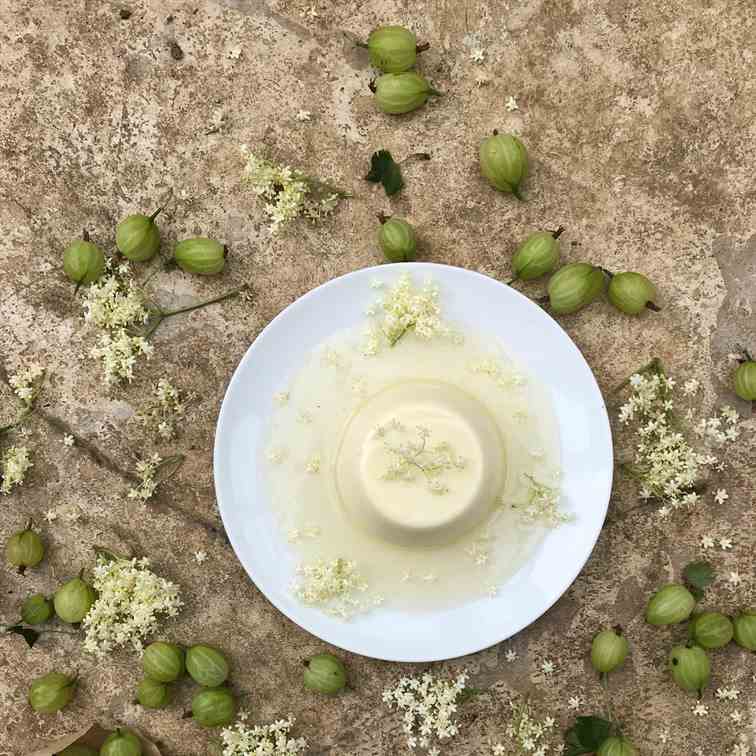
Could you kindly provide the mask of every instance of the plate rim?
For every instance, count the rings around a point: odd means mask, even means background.
[[[213,478],[215,495],[223,526],[236,558],[254,586],[267,601],[287,619],[309,634],[326,643],[354,654],[382,661],[406,663],[425,663],[456,659],[485,650],[511,638],[542,617],[563,597],[588,563],[604,527],[610,502],[614,476],[614,441],[606,403],[593,370],[580,349],[569,334],[553,316],[517,289],[504,282],[469,268],[433,262],[413,262],[374,265],[349,271],[315,286],[291,302],[272,318],[254,338],[239,361],[226,386],[215,426],[213,453]],[[227,525],[220,480],[224,465],[220,451],[222,429],[229,420],[229,396],[237,383],[247,362],[253,358],[256,344],[294,310],[305,307],[308,300],[345,280],[360,276],[383,275],[387,272],[403,273],[432,272],[437,269],[454,271],[451,275],[463,274],[509,289],[522,304],[550,320],[566,338],[567,343],[583,366],[600,403],[600,421],[609,443],[608,473],[605,490],[601,493],[600,523],[591,539],[584,558],[555,589],[554,598],[535,615],[515,624],[515,629],[498,639],[480,645],[476,643],[453,655],[430,654],[421,659],[414,656],[383,655],[378,651],[368,651],[356,645],[323,637],[288,614],[279,601],[254,580],[242,557],[239,541]]]

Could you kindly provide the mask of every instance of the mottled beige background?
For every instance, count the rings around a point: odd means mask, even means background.
[[[23,578],[3,566],[0,619],[12,621],[27,591],[48,590],[93,561],[93,543],[152,557],[159,571],[182,585],[187,609],[166,631],[178,642],[207,641],[226,649],[233,663],[233,683],[259,722],[290,711],[317,755],[404,753],[400,718],[379,705],[382,688],[410,668],[346,655],[355,691],[327,701],[302,690],[300,659],[325,647],[277,613],[250,583],[226,541],[214,503],[211,458],[214,424],[226,383],[247,346],[274,315],[313,286],[342,273],[381,261],[375,241],[377,211],[406,215],[422,235],[422,259],[464,266],[507,279],[512,246],[530,230],[563,224],[566,258],[645,272],[658,283],[664,310],[640,319],[623,318],[601,302],[562,323],[583,351],[606,392],[655,354],[676,374],[702,380],[706,402],[729,400],[727,355],[738,341],[756,345],[754,38],[756,12],[751,0],[512,0],[508,2],[361,0],[241,0],[182,2],[171,0],[5,0],[0,7],[0,230],[0,351],[7,370],[36,359],[51,371],[42,413],[30,423],[35,465],[26,485],[0,502],[2,538],[55,505],[76,504],[82,517],[45,527],[49,558]],[[721,573],[738,570],[747,582],[735,592],[721,579],[710,602],[731,612],[753,597],[754,418],[741,402],[748,423],[720,481],[731,497],[661,521],[637,503],[634,486],[618,474],[606,527],[584,572],[554,608],[511,641],[440,669],[468,666],[475,686],[489,691],[461,707],[462,733],[446,753],[487,755],[506,727],[510,694],[522,695],[566,726],[570,696],[583,696],[582,713],[599,712],[600,692],[585,656],[591,635],[604,624],[621,622],[632,642],[632,657],[612,681],[617,713],[644,754],[723,756],[741,735],[753,746],[756,723],[756,660],[734,646],[716,654],[707,718],[692,717],[693,699],[674,688],[663,671],[667,648],[682,631],[649,628],[640,617],[648,592],[701,554],[700,535],[733,536],[735,548],[710,555]],[[92,342],[61,269],[61,250],[85,228],[110,251],[115,222],[129,212],[152,209],[170,187],[177,197],[160,221],[167,249],[176,238],[201,233],[227,240],[233,252],[221,280],[201,280],[173,272],[154,279],[159,302],[183,305],[245,281],[253,286],[253,302],[234,301],[169,322],[155,336],[156,356],[130,385],[108,392],[87,352]],[[130,704],[140,665],[130,652],[119,653],[102,665],[81,655],[78,639],[49,634],[30,651],[18,636],[0,638],[0,754],[23,754],[46,738],[94,720],[138,725],[170,756],[204,753],[207,735],[180,717],[191,693],[186,684],[170,709],[150,713]],[[259,205],[239,184],[241,143],[257,147],[355,191],[331,222],[270,239]],[[371,75],[364,53],[350,41],[383,21],[408,24],[432,45],[419,67],[447,95],[412,115],[395,119],[377,112],[367,87]],[[180,440],[159,452],[184,451],[189,461],[149,508],[124,498],[135,456],[153,449],[126,421],[162,374],[199,394]],[[478,141],[494,127],[519,132],[533,155],[524,205],[493,191],[479,177],[476,156]],[[29,679],[53,668],[79,670],[83,682],[74,703],[57,716],[35,716],[24,701]],[[405,166],[406,189],[395,201],[362,180],[372,150],[390,148],[398,158],[428,150],[433,160]],[[719,685],[741,689],[737,705],[713,699]],[[556,661],[557,673],[546,681],[537,670],[544,657]],[[60,443],[66,428],[80,440],[72,451]],[[472,63],[469,50],[478,43],[485,53],[483,64]],[[203,567],[191,559],[197,548],[211,556]],[[311,124],[294,119],[299,109],[313,111]],[[10,413],[10,393],[2,387],[2,413]],[[520,111],[505,111],[507,97],[516,96]],[[513,664],[503,660],[508,647],[520,654]],[[671,732],[666,748],[658,739],[664,727]],[[736,709],[744,716],[739,726],[728,717]],[[170,51],[174,41],[184,53],[178,61]]]

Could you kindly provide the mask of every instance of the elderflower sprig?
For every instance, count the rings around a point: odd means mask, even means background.
[[[241,149],[246,161],[243,171],[243,180],[265,203],[264,210],[271,220],[271,233],[277,233],[283,226],[301,216],[313,222],[323,219],[332,213],[341,199],[351,197],[352,195],[318,179],[308,176],[301,171],[266,159],[250,151],[245,145]]]
[[[146,402],[134,417],[135,421],[154,434],[162,440],[173,440],[177,434],[176,424],[184,415],[187,402],[193,400],[195,396],[193,393],[185,394],[177,388],[166,378],[160,378],[153,388],[152,398]]]
[[[139,357],[151,358],[154,349],[148,340],[163,321],[176,315],[205,307],[232,297],[244,290],[245,286],[232,290],[214,298],[189,306],[168,310],[149,302],[143,287],[136,282],[128,265],[124,263],[116,266],[111,259],[106,259],[104,277],[88,286],[83,298],[84,321],[101,330],[97,343],[90,351],[90,356],[101,361],[106,382],[112,384],[133,380],[134,369]]]
[[[114,649],[130,643],[136,651],[142,651],[143,639],[157,631],[159,616],[175,617],[183,605],[177,585],[155,574],[149,569],[150,561],[146,558],[125,559],[103,552],[98,555],[94,571],[93,585],[98,597],[81,623],[85,633],[84,647],[89,652],[101,658]]]
[[[641,483],[640,495],[642,499],[655,499],[661,503],[660,513],[665,516],[672,509],[694,505],[700,500],[700,488],[704,485],[708,470],[721,464],[713,452],[739,438],[738,413],[728,407],[722,408],[719,415],[694,421],[694,411],[690,407],[684,417],[693,424],[693,433],[686,434],[675,412],[675,380],[667,376],[659,360],[655,360],[632,375],[628,381],[631,391],[629,399],[619,409],[619,420],[624,425],[635,424],[637,437],[633,462],[622,465],[624,469]],[[684,384],[683,393],[691,397],[699,386],[689,381]],[[697,437],[700,449],[693,445],[692,437]]]
[[[155,452],[151,457],[137,462],[136,467],[136,472],[139,484],[130,488],[127,495],[131,499],[137,499],[145,503],[154,495],[159,485],[174,476],[185,460],[185,455],[177,454],[164,459]]]
[[[10,446],[5,451],[0,458],[0,493],[8,495],[13,488],[22,484],[28,471],[33,465],[28,448],[24,446]]]
[[[383,693],[383,701],[391,710],[395,707],[403,713],[403,729],[407,736],[407,744],[410,749],[419,748],[438,753],[434,746],[435,741],[447,740],[457,734],[459,729],[454,717],[457,710],[457,701],[465,689],[468,678],[467,672],[462,672],[454,679],[449,680],[436,678],[430,672],[420,676],[402,677],[395,687],[387,687]]]
[[[294,725],[296,719],[290,714],[286,719],[280,719],[268,725],[260,726],[248,726],[241,718],[232,726],[226,727],[221,731],[220,736],[222,747],[222,756],[293,756],[305,752],[307,745],[306,738],[290,738],[290,732]]]

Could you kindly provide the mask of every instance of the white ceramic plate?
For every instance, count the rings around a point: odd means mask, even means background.
[[[505,640],[536,620],[566,591],[588,559],[605,519],[612,481],[613,463],[612,439],[605,405],[591,370],[572,340],[544,310],[514,289],[485,276],[461,268],[425,263],[406,263],[363,269],[343,276],[314,289],[290,305],[269,324],[250,347],[232,377],[221,408],[215,440],[214,470],[217,498],[224,525],[237,556],[254,583],[277,608],[298,625],[331,644],[362,655],[392,661],[426,662],[467,655]],[[575,514],[574,521],[549,532],[528,562],[492,598],[486,597],[456,607],[425,613],[409,613],[391,609],[390,602],[346,623],[301,604],[288,593],[297,561],[280,530],[265,495],[262,473],[256,466],[274,408],[272,397],[301,367],[307,354],[336,331],[365,322],[365,309],[375,296],[368,285],[374,277],[390,283],[406,270],[419,282],[430,276],[440,286],[444,319],[497,335],[511,355],[550,389],[560,430],[563,477],[563,507]]]

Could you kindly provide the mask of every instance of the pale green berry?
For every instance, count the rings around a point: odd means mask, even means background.
[[[712,649],[724,647],[729,643],[733,636],[733,622],[726,616],[718,612],[706,612],[692,617],[690,630],[691,635],[697,644],[706,649]]]
[[[346,669],[341,660],[329,653],[321,653],[305,662],[304,681],[305,688],[329,695],[334,695],[344,689],[347,683]]]
[[[646,609],[645,618],[648,623],[654,625],[666,625],[679,623],[689,618],[695,606],[696,601],[692,594],[681,584],[669,584],[657,591],[650,599]]]
[[[414,33],[402,26],[382,26],[373,30],[369,36],[367,46],[371,65],[386,73],[399,73],[410,70],[415,64],[417,51],[417,41]]]
[[[185,666],[184,651],[176,644],[161,641],[157,641],[148,645],[144,650],[142,660],[143,669],[146,676],[157,682],[166,683],[175,681],[183,675]]]
[[[127,217],[120,222],[116,229],[116,246],[123,256],[130,260],[137,262],[146,262],[156,255],[160,246],[160,233],[155,221],[156,216],[161,212],[162,207],[150,216],[142,214],[134,214]]]
[[[597,756],[638,756],[638,751],[628,739],[620,736],[612,736],[603,741],[597,752]]]
[[[186,653],[186,667],[187,671],[194,681],[201,685],[211,688],[221,685],[229,676],[229,665],[222,653],[215,648],[204,644],[198,644],[189,648]]]
[[[742,399],[749,401],[756,401],[756,361],[748,360],[739,365],[734,374],[734,389],[736,394]]]
[[[627,640],[616,630],[609,629],[599,632],[593,639],[591,650],[591,659],[594,669],[601,674],[610,673],[622,665],[629,652],[629,645]]]
[[[606,286],[606,277],[601,269],[588,263],[578,262],[566,265],[558,270],[550,279],[547,286],[550,309],[557,315],[571,314],[588,305],[601,295]]]
[[[215,687],[213,688],[204,688],[195,695],[192,701],[192,717],[201,727],[211,727],[226,726],[234,721],[236,713],[237,705],[234,697],[226,687]]]
[[[378,106],[383,112],[390,114],[402,114],[410,112],[424,105],[430,96],[440,96],[440,92],[433,88],[425,78],[414,72],[405,72],[403,73],[388,73],[381,76],[375,81],[375,99]]]
[[[159,682],[153,679],[146,677],[141,680],[137,687],[137,700],[139,704],[146,708],[153,709],[161,709],[169,704],[171,697],[171,689],[167,684]]]
[[[42,561],[45,553],[44,545],[40,536],[34,530],[31,530],[31,523],[27,528],[12,535],[7,541],[5,547],[5,557],[9,564],[18,568],[21,573],[28,567],[34,567]]]
[[[64,271],[69,279],[78,285],[92,283],[100,278],[105,268],[105,257],[103,251],[93,243],[83,240],[75,240],[64,250],[63,263]]]
[[[54,608],[57,615],[62,621],[73,624],[81,622],[89,611],[96,598],[93,588],[81,578],[77,577],[68,581],[55,591],[53,598]]]
[[[30,625],[34,625],[41,624],[49,620],[53,613],[53,605],[51,600],[42,594],[34,594],[27,597],[24,601],[21,608],[21,617],[23,622]]]
[[[177,244],[174,254],[175,261],[181,269],[188,273],[202,275],[214,275],[223,271],[227,252],[226,247],[215,240],[205,237],[196,237],[181,241]]]
[[[136,734],[129,730],[122,728],[118,728],[106,738],[101,747],[99,752],[100,756],[140,756],[143,752],[141,741]]]
[[[640,273],[630,272],[621,272],[613,275],[609,282],[607,293],[608,299],[613,306],[622,312],[629,315],[636,315],[647,309],[658,310],[655,301],[657,294],[654,286],[649,279]]]
[[[378,236],[379,244],[388,262],[401,262],[414,261],[416,256],[416,239],[413,227],[403,219],[392,217],[382,221]]]
[[[73,697],[76,685],[76,678],[59,672],[51,672],[34,680],[29,688],[28,699],[30,704],[35,711],[42,713],[53,713],[65,707]]]
[[[705,651],[699,646],[676,646],[671,651],[669,657],[669,669],[674,680],[683,690],[700,692],[708,684],[710,676],[710,661]]]
[[[511,193],[517,198],[522,200],[520,185],[528,175],[528,160],[527,151],[523,143],[516,136],[509,134],[500,134],[495,130],[492,136],[485,139],[480,146],[479,155],[481,172],[493,187],[504,193]]]
[[[752,609],[743,612],[734,618],[733,622],[734,628],[734,638],[736,643],[743,648],[750,651],[756,651],[756,610]]]
[[[544,231],[536,232],[528,236],[517,248],[512,259],[513,278],[525,281],[536,279],[553,271],[560,260],[560,245],[558,239],[564,229],[560,229],[554,232]]]

